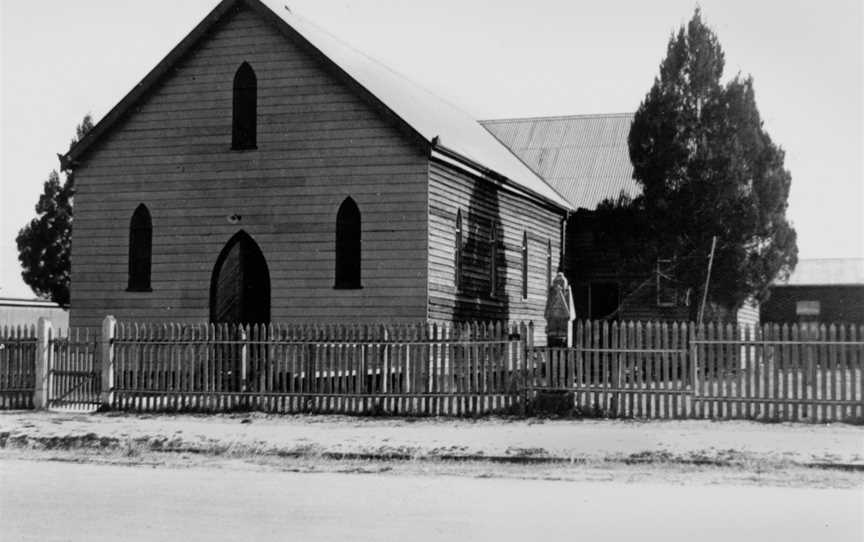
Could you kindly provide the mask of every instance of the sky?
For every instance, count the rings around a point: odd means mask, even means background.
[[[480,119],[531,116],[634,112],[651,86],[671,33],[692,16],[696,3],[691,0],[592,0],[438,0],[434,2],[397,0],[285,0],[291,9]],[[786,165],[793,177],[788,214],[798,233],[799,258],[864,257],[864,20],[861,0],[701,0],[703,20],[714,29],[726,54],[726,79],[738,73],[753,76],[758,106],[770,136],[786,151]],[[0,297],[33,297],[21,279],[14,236],[35,215],[34,206],[50,171],[59,167],[56,155],[66,151],[77,124],[89,112],[98,121],[216,5],[218,0],[0,0]]]

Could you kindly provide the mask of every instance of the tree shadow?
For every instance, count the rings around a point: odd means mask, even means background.
[[[510,316],[507,278],[508,262],[504,231],[501,220],[498,189],[490,183],[481,181],[474,183],[466,211],[463,215],[461,252],[454,246],[457,269],[456,273],[457,291],[453,317],[455,322],[482,321],[508,321]],[[461,253],[461,273],[458,268]]]

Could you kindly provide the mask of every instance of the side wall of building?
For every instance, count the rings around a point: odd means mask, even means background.
[[[40,318],[44,318],[50,322],[54,329],[67,329],[69,325],[69,311],[58,306],[45,306],[44,304],[8,303],[0,302],[0,327],[7,326],[25,326],[29,327],[35,325]]]
[[[615,241],[597,225],[591,212],[581,210],[569,218],[567,224],[566,275],[571,285],[578,318],[632,320],[685,321],[689,319],[689,309],[682,294],[673,304],[658,304],[656,276],[627,274],[625,262],[615,245]],[[600,289],[616,298],[617,302],[605,299],[606,295],[600,293]],[[611,306],[616,306],[611,311],[606,308]]]
[[[542,338],[545,327],[543,316],[549,284],[548,270],[553,275],[558,271],[561,245],[562,212],[553,210],[451,166],[432,160],[430,164],[429,205],[429,319],[435,321],[498,320],[503,321],[534,321],[538,330],[537,336]],[[457,286],[456,260],[457,214],[462,211],[462,269],[461,288]],[[496,289],[492,291],[490,256],[493,224],[497,229]],[[523,298],[522,250],[524,234],[527,234],[527,297]]]
[[[246,9],[227,16],[157,87],[113,132],[105,136],[76,170],[76,213],[72,255],[72,325],[96,327],[107,313],[129,321],[208,321],[211,274],[218,256],[228,240],[242,229],[257,242],[269,266],[272,297],[271,321],[347,322],[423,320],[426,314],[428,158],[387,120],[315,59]],[[362,290],[334,290],[334,249],[336,214],[347,196],[354,198],[362,215]],[[231,150],[233,77],[243,61],[250,63],[257,77],[257,150]],[[130,217],[141,202],[147,206],[152,217],[152,292],[127,292]]]

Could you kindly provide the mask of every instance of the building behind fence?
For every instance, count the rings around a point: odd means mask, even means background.
[[[493,413],[535,413],[555,397],[563,413],[592,416],[647,418],[749,419],[823,422],[864,420],[864,326],[767,325],[753,330],[731,326],[632,322],[616,323],[583,321],[576,323],[572,347],[535,346],[532,324],[396,325],[329,326],[143,325],[116,321],[107,317],[99,334],[54,331],[45,320],[35,327],[0,328],[0,407],[8,408],[78,407],[141,411],[223,411],[243,409],[285,413],[304,412],[410,415],[481,415]]]

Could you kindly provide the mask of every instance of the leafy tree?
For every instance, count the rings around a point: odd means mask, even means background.
[[[635,180],[642,186],[643,194],[631,201],[621,200],[616,206],[631,217],[635,208],[641,215],[633,261],[645,271],[652,269],[658,258],[672,258],[676,281],[701,299],[713,235],[718,237],[708,299],[730,309],[739,306],[749,295],[763,300],[768,285],[776,276],[789,274],[797,262],[796,233],[785,217],[791,177],[784,167],[784,151],[774,144],[764,129],[755,101],[752,77],[736,76],[723,85],[724,55],[715,33],[703,23],[698,7],[690,21],[671,37],[657,78],[635,114],[628,140]],[[698,311],[698,302],[691,302],[691,315]],[[604,213],[617,204],[607,201]]]
[[[69,306],[71,232],[73,218],[74,172],[65,172],[65,180],[61,182],[59,173],[55,170],[50,173],[38,202],[35,207],[37,216],[20,230],[16,239],[22,271],[22,276],[24,280],[38,296],[49,299],[63,306]],[[70,143],[70,148],[78,142],[94,126],[89,113],[76,128],[76,134]]]

